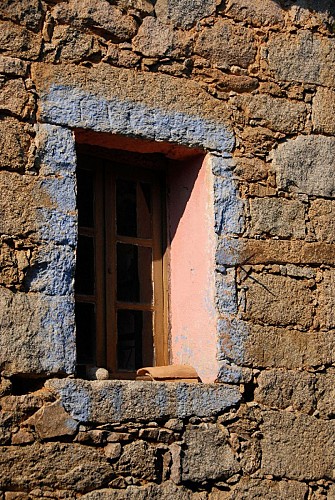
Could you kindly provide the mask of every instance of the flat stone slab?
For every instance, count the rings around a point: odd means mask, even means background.
[[[234,144],[234,137],[230,124],[226,106],[209,95],[196,83],[183,79],[177,79],[170,76],[113,67],[103,63],[91,68],[87,68],[70,65],[66,67],[38,63],[32,67],[33,77],[39,97],[39,119],[44,122],[97,131],[171,142],[188,146],[199,146],[220,151],[231,151]]]
[[[223,384],[193,384],[132,381],[86,381],[78,379],[51,379],[46,382],[45,386],[59,398],[65,409],[73,418],[81,422],[109,423],[115,421],[138,420],[147,421],[164,418],[183,418],[193,416],[205,417],[215,415],[239,403],[241,396],[239,390],[235,387]]]

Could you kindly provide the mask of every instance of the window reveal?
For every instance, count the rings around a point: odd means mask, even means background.
[[[164,227],[164,197],[163,174],[160,170],[142,168],[137,165],[128,165],[84,154],[79,154],[77,175],[78,239],[76,276],[75,280],[78,372],[82,375],[84,366],[93,365],[106,367],[115,377],[132,377],[137,367],[167,364],[166,336],[164,325],[163,245]]]

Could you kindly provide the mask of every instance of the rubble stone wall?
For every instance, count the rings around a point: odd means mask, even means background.
[[[335,9],[332,0],[129,0],[3,0],[0,5],[0,370],[0,500],[50,498],[124,499],[141,498],[250,499],[254,498],[311,500],[335,498],[334,418],[335,346],[335,186],[334,175],[335,137]],[[217,248],[215,268],[219,374],[217,384],[175,385],[129,382],[86,382],[74,379],[75,341],[73,286],[77,224],[75,193],[75,135],[78,129],[200,148],[209,156],[213,175]]]

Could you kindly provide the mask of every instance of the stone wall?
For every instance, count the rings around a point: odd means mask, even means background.
[[[71,498],[104,498],[293,499],[335,498],[334,417],[335,346],[334,283],[335,247],[334,225],[335,81],[335,9],[331,0],[224,0],[156,0],[109,1],[3,0],[0,6],[0,183],[1,189],[0,216],[0,363],[1,369],[0,412],[0,499]],[[216,273],[219,375],[216,385],[190,386],[127,382],[83,382],[73,378],[75,359],[73,292],[76,238],[74,131],[79,129],[201,148],[210,155],[214,181],[215,229],[217,236]]]

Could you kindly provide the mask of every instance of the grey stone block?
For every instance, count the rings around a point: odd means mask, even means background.
[[[280,477],[302,481],[317,480],[323,478],[334,480],[335,459],[333,451],[335,444],[335,422],[318,419],[304,414],[297,415],[286,411],[268,411],[263,413],[264,423],[260,426],[264,437],[261,442],[262,452],[262,474],[269,474]]]
[[[60,398],[63,405],[73,418],[82,422],[93,422],[106,423],[114,421],[137,420],[148,421],[163,418],[182,418],[194,415],[201,416],[209,416],[217,414],[225,409],[235,405],[240,401],[241,396],[237,388],[221,384],[197,384],[127,381],[93,381],[52,379],[47,382],[46,386]]]
[[[295,35],[289,35],[282,33],[277,33],[270,36],[267,44],[269,68],[272,75],[278,80],[317,84],[332,87],[335,85],[335,39],[328,37],[323,37],[309,30],[301,30]]]
[[[230,446],[228,445],[226,436],[217,426],[208,424],[205,429],[186,429],[185,436],[186,449],[182,461],[182,481],[200,482],[212,480],[225,479],[233,475],[240,470],[240,466]]]
[[[7,289],[0,288],[0,364],[5,374],[9,375],[18,374],[36,374],[44,375],[65,373],[69,374],[74,372],[75,358],[75,341],[74,308],[73,299],[67,296],[61,297],[52,297],[37,293],[14,293]]]
[[[335,138],[323,136],[299,136],[295,139],[291,139],[280,145],[277,150],[273,153],[273,164],[277,174],[278,187],[285,190],[317,196],[333,197],[335,193],[335,178],[333,174],[333,159],[335,155]]]
[[[176,27],[189,28],[196,22],[207,16],[209,16],[215,12],[216,4],[215,0],[157,0],[155,6],[155,10],[157,18],[166,23],[170,23]]]

